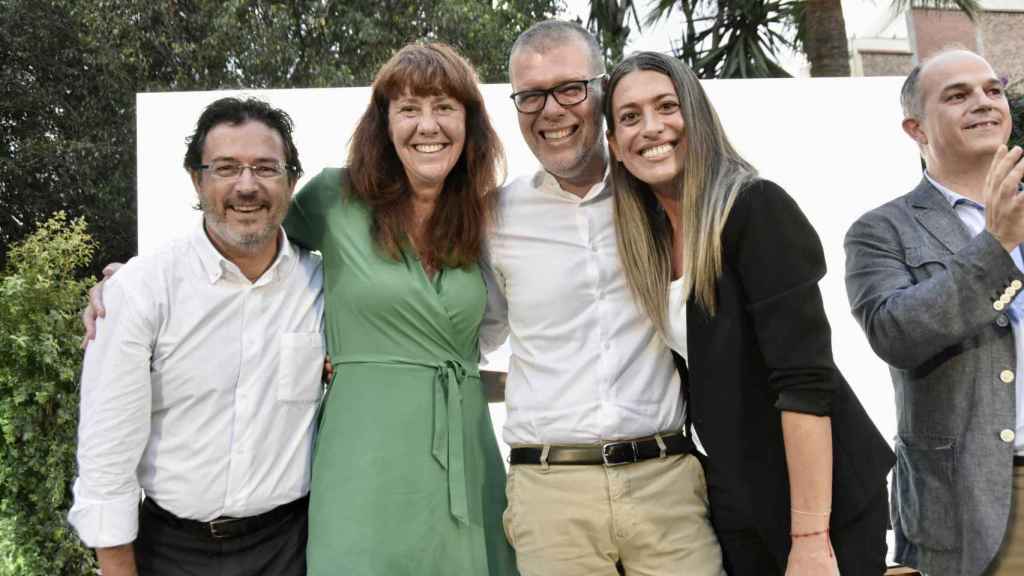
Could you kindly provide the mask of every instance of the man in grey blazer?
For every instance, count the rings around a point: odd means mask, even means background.
[[[926,165],[924,176],[915,190],[863,215],[848,231],[845,242],[847,291],[853,313],[864,329],[874,351],[891,366],[898,419],[892,498],[897,560],[932,575],[1024,574],[1024,387],[1015,383],[1024,376],[1024,298],[1016,297],[1024,288],[1020,245],[1024,238],[1024,195],[1017,195],[1024,169],[1020,148],[1006,149],[1012,121],[1002,83],[984,58],[964,50],[947,50],[919,64],[908,77],[901,92],[904,131],[917,142]]]

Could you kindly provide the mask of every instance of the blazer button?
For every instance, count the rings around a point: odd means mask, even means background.
[[[1009,370],[1002,370],[1000,373],[1000,380],[1004,383],[1009,384],[1013,382],[1015,378],[1015,374]]]
[[[1018,290],[1019,291],[1024,285],[1019,279],[1016,279],[1011,282],[1011,286],[1014,290]]]
[[[999,299],[998,301],[1002,303],[1004,306],[1010,304],[1012,300],[1012,296],[1011,296],[1006,293],[1004,293]]]
[[[998,300],[993,303],[993,309],[997,311],[1001,311],[1005,308],[1005,304],[1000,300]]]
[[[1009,325],[1009,320],[1006,314],[1000,314],[996,319],[996,325],[1004,328]]]
[[[1001,440],[1005,443],[1012,443],[1015,439],[1015,431],[1008,429],[1003,429],[999,435]]]

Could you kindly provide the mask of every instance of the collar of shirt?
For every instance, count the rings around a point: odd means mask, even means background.
[[[609,167],[606,167],[605,173],[603,178],[592,186],[583,197],[564,190],[553,175],[544,169],[539,170],[535,176],[534,186],[545,192],[550,193],[568,200],[579,203],[593,202],[611,193],[611,187],[607,185],[610,172]]]
[[[925,170],[924,175],[931,185],[937,189],[953,208],[959,204],[966,204],[979,209],[984,210],[984,206],[979,203],[953,191],[936,180]]]
[[[200,219],[198,226],[194,229],[189,242],[195,249],[204,272],[210,284],[214,284],[228,274],[235,279],[242,279],[248,281],[237,266],[222,254],[212,243],[205,229],[204,219]],[[269,268],[252,284],[258,286],[267,284],[287,275],[296,262],[296,254],[283,228],[279,226],[279,234],[278,239],[279,247],[275,259]]]
[[[942,184],[936,180],[925,170],[924,175],[930,184],[938,190],[952,207],[962,204],[966,204],[979,209],[984,210],[984,205],[957,193]],[[1024,192],[1024,182],[1019,188],[1019,192]]]

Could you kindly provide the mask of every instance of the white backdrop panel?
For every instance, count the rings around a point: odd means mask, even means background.
[[[889,442],[896,433],[892,388],[886,366],[874,355],[848,309],[843,276],[843,234],[861,213],[909,190],[921,176],[916,147],[900,130],[899,78],[721,80],[704,83],[735,146],[767,177],[781,184],[798,202],[820,234],[830,269],[821,286],[832,329],[835,360]],[[344,161],[352,129],[368,103],[369,88],[270,90],[138,94],[137,98],[139,250],[142,254],[187,231],[197,216],[191,183],[182,167],[186,139],[204,106],[220,96],[239,94],[258,96],[290,112],[296,124],[295,139],[307,175],[299,185],[326,166],[340,166]],[[494,124],[506,148],[510,178],[535,170],[538,165],[519,133],[508,85],[487,85],[482,88]],[[490,367],[507,367],[507,351],[488,358]],[[497,429],[504,423],[503,405],[491,408]]]

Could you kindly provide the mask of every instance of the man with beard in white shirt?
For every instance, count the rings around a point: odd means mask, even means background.
[[[304,576],[308,492],[315,415],[322,390],[322,279],[320,258],[290,243],[281,226],[301,168],[288,114],[256,99],[223,98],[206,107],[189,142],[185,161],[204,216],[189,236],[152,254],[134,258],[102,287],[108,309],[87,349],[83,366],[78,451],[79,472],[69,519],[86,545],[95,548],[103,576],[206,574]]]
[[[489,287],[489,302],[481,332],[481,347],[488,352],[510,336],[511,353],[506,394],[508,413],[503,439],[512,446],[505,527],[523,576],[616,575],[619,562],[627,574],[723,575],[720,549],[710,522],[704,473],[691,441],[683,431],[685,402],[671,352],[633,298],[620,263],[613,221],[613,198],[604,181],[608,161],[601,106],[604,63],[596,40],[578,24],[551,20],[534,25],[517,39],[510,56],[510,79],[522,134],[544,169],[508,184],[501,192],[484,268]]]

